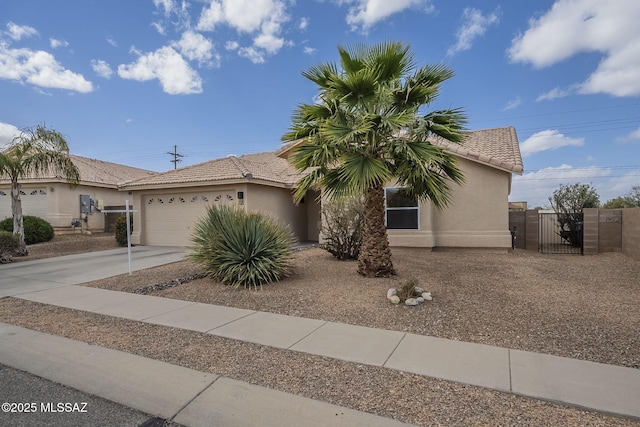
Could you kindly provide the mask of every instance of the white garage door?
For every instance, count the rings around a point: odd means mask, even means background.
[[[229,204],[236,203],[236,190],[217,192],[201,192],[149,195],[144,197],[143,203],[145,203],[143,225],[145,232],[145,244],[161,246],[191,246],[191,236],[195,222],[201,218],[206,212],[206,206],[213,204]]]
[[[40,188],[36,189],[26,189],[20,190],[22,205],[22,209],[23,215],[37,216],[46,219],[48,214],[47,203],[48,191],[44,188]],[[0,220],[12,216],[11,201],[11,192],[10,188],[3,188],[0,192]]]

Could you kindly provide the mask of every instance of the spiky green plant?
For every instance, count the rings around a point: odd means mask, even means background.
[[[284,226],[267,217],[255,212],[249,212],[234,206],[212,206],[207,209],[205,216],[196,223],[192,237],[193,246],[192,251],[188,256],[192,261],[202,266],[206,274],[226,285],[256,289],[267,283],[278,281],[290,274],[293,248],[293,240],[290,231]]]

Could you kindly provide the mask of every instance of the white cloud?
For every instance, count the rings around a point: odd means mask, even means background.
[[[24,26],[18,25],[12,22],[8,22],[7,25],[8,31],[5,33],[8,34],[10,38],[17,41],[23,38],[28,37],[35,36],[39,35],[38,31],[34,28],[29,26]]]
[[[55,49],[59,47],[65,47],[69,46],[69,43],[66,41],[67,40],[50,38],[50,44],[51,48]]]
[[[640,142],[640,128],[638,128],[627,135],[623,137],[617,138],[616,141],[621,142]]]
[[[305,17],[301,18],[298,25],[298,29],[302,31],[306,30],[308,28],[309,22],[308,18],[303,18]]]
[[[564,89],[557,87],[547,92],[540,95],[536,98],[536,101],[551,100],[562,98],[568,96],[572,93],[572,90],[568,89]]]
[[[200,77],[196,71],[192,69],[180,54],[173,48],[169,46],[165,46],[153,52],[142,55],[141,54],[136,62],[128,65],[123,64],[118,66],[118,74],[121,78],[139,81],[146,81],[158,79],[164,91],[169,94],[196,94],[202,92],[202,82]]]
[[[264,55],[258,50],[252,47],[243,47],[238,49],[238,53],[239,55],[248,59],[255,64],[260,64],[265,62]]]
[[[508,101],[501,111],[504,111],[513,110],[520,106],[522,102],[522,100],[520,96],[518,96],[512,100]]]
[[[12,142],[13,138],[19,135],[20,131],[16,126],[6,123],[0,122],[0,150],[7,146],[8,144]]]
[[[550,9],[538,17],[530,20],[528,30],[514,39],[509,50],[509,56],[513,62],[529,63],[538,68],[548,67],[581,53],[594,52],[603,54],[603,59],[587,79],[576,86],[577,92],[583,94],[603,93],[621,97],[640,95],[640,79],[636,79],[640,72],[640,28],[637,24],[637,18],[640,14],[640,2],[636,0],[617,0],[613,2],[603,2],[599,0],[557,0]]]
[[[86,80],[81,74],[75,73],[63,67],[50,53],[43,51],[35,51],[26,48],[18,49],[11,49],[6,44],[0,43],[0,79],[4,79],[17,81],[21,83],[28,83],[39,87],[63,89],[86,93],[93,91],[93,87],[91,82]]]
[[[161,9],[165,16],[168,16],[176,10],[176,1],[174,0],[153,0],[153,2],[157,9]]]
[[[465,8],[463,11],[463,21],[456,34],[457,39],[456,44],[450,47],[447,52],[447,56],[451,56],[462,51],[469,50],[472,46],[473,41],[484,34],[489,26],[499,23],[499,9],[486,16],[479,10],[474,8]]]
[[[113,76],[113,71],[107,62],[103,60],[91,60],[91,65],[93,70],[101,77],[109,79]]]
[[[360,30],[365,33],[376,24],[394,14],[410,8],[422,8],[424,12],[431,13],[434,9],[431,0],[397,0],[393,1],[385,0],[339,0],[336,2],[340,5],[346,4],[350,5],[346,19],[347,22],[354,31]]]
[[[164,26],[161,22],[152,22],[151,25],[160,35],[166,35],[166,30]]]
[[[571,138],[566,136],[555,130],[546,130],[534,134],[520,144],[521,153],[523,157],[539,152],[553,150],[566,146],[582,146],[584,143],[584,138]]]
[[[116,47],[118,46],[117,42],[115,40],[112,36],[108,36],[106,40],[111,46]]]
[[[225,49],[231,51],[238,50],[240,46],[238,42],[234,41],[227,41],[225,44]]]
[[[238,47],[238,54],[248,58],[255,63],[262,63],[267,55],[272,55],[278,52],[286,43],[281,35],[284,25],[289,19],[284,1],[280,0],[211,0],[208,7],[204,7],[199,20],[196,29],[202,31],[212,31],[220,25],[227,25],[242,35],[246,34],[252,37],[252,44],[248,46]]]
[[[311,47],[306,46],[306,47],[303,48],[303,52],[308,55],[311,55],[316,52],[316,49]]]
[[[182,35],[181,39],[177,42],[172,43],[172,46],[177,49],[185,57],[189,60],[197,60],[200,65],[205,65],[209,66],[214,65],[213,43],[202,35],[192,31],[185,31]],[[219,66],[219,56],[214,58],[217,59],[215,65]]]

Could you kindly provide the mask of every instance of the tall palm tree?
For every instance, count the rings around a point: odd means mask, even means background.
[[[306,171],[307,175],[299,181],[294,195],[299,201],[310,188],[319,186],[327,197],[365,195],[365,215],[362,246],[358,262],[358,273],[367,276],[388,276],[394,274],[385,223],[384,185],[394,180],[404,189],[405,195],[421,201],[429,200],[438,208],[446,207],[450,197],[449,182],[463,183],[463,175],[456,165],[452,154],[430,143],[428,139],[437,136],[456,143],[462,142],[465,132],[466,117],[461,109],[438,110],[424,114],[420,111],[438,96],[441,83],[453,76],[454,72],[442,64],[417,67],[409,46],[398,42],[385,42],[372,46],[359,44],[348,47],[338,47],[341,67],[332,62],[316,65],[301,74],[317,85],[319,91],[316,104],[300,104],[293,113],[291,130],[282,137],[284,142],[303,141],[294,148],[290,160],[299,172]]]
[[[19,236],[20,244],[19,251],[25,255],[28,254],[25,241],[19,180],[31,176],[41,176],[47,173],[51,173],[63,178],[72,185],[77,185],[80,178],[79,171],[70,158],[68,144],[62,134],[43,125],[22,130],[19,135],[14,138],[7,149],[0,153],[0,178],[8,178],[11,182],[11,197],[13,221],[13,233]]]

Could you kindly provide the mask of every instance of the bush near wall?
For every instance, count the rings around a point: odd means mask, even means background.
[[[52,225],[45,220],[39,217],[26,215],[27,216],[23,216],[23,220],[25,235],[25,243],[28,245],[50,241],[54,235],[54,230]],[[13,218],[7,218],[0,222],[0,230],[13,233]]]
[[[123,247],[128,246],[127,227],[126,215],[122,215],[116,220],[115,227],[115,238],[118,245]],[[133,217],[130,213],[130,226],[129,235],[133,230]]]
[[[364,221],[364,203],[362,199],[358,198],[345,198],[332,200],[324,203],[322,207],[322,212],[323,222],[321,228],[322,235],[324,240],[322,247],[339,260],[357,259],[359,255],[362,242],[362,232]]]

